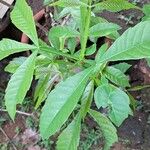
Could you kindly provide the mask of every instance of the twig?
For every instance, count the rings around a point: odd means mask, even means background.
[[[64,19],[61,24],[61,26],[64,26],[69,19],[70,18],[70,14],[68,14]]]
[[[40,23],[36,22],[36,26],[41,30],[42,30],[47,36],[48,30],[43,27]]]
[[[9,141],[13,147],[14,150],[18,150],[17,149],[15,145],[8,136],[6,132],[0,127],[0,130],[4,135],[7,139],[8,141],[9,139]]]
[[[31,113],[29,113],[18,111],[15,112],[21,115],[29,116],[33,116],[33,113],[29,114]],[[1,112],[6,112],[8,111],[4,109],[0,109]]]

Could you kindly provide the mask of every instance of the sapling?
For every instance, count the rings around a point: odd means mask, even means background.
[[[114,12],[117,12],[124,9],[139,8],[130,3],[125,0],[109,0],[97,2],[90,0],[64,0],[52,1],[46,0],[46,3],[51,6],[63,7],[60,18],[67,13],[71,13],[71,18],[76,25],[74,27],[69,23],[63,26],[59,25],[51,28],[48,34],[50,44],[48,46],[45,42],[38,38],[31,9],[27,4],[25,0],[17,0],[14,8],[11,14],[11,19],[13,24],[30,38],[33,44],[25,44],[9,39],[4,39],[0,41],[0,58],[1,60],[12,54],[29,50],[31,51],[31,55],[28,57],[19,57],[12,60],[5,70],[13,74],[7,86],[5,96],[5,102],[6,108],[10,116],[14,120],[15,118],[17,105],[22,103],[34,77],[38,81],[34,95],[35,107],[36,109],[43,106],[40,117],[39,129],[42,138],[46,139],[58,132],[60,132],[56,145],[56,149],[61,150],[75,150],[79,146],[79,142],[81,129],[81,125],[87,115],[90,115],[97,123],[99,125],[105,139],[104,150],[109,150],[113,143],[118,141],[117,132],[115,126],[119,127],[126,118],[130,115],[132,115],[132,109],[129,107],[132,106],[131,99],[126,89],[130,87],[129,80],[125,73],[131,65],[124,63],[112,66],[108,66],[109,62],[117,61],[141,59],[150,57],[150,22],[148,21],[141,22],[134,27],[129,29],[119,37],[118,31],[120,28],[118,25],[111,23],[102,18],[95,16],[95,12],[106,10]],[[111,38],[116,41],[109,47],[107,43],[104,43],[101,47],[97,49],[97,39],[104,36]],[[62,127],[69,117],[71,120],[67,127],[62,131]],[[101,108],[107,109],[107,113],[103,113],[98,110]],[[85,57],[94,54],[95,54],[94,60]],[[92,103],[97,104],[95,110],[90,107]],[[90,40],[94,43],[88,47],[87,44],[88,40]],[[80,17],[76,18],[76,14]]]

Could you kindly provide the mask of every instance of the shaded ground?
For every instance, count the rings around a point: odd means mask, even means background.
[[[37,118],[33,118],[32,115],[30,116],[18,114],[14,123],[11,121],[6,113],[0,111],[0,126],[2,123],[2,132],[0,129],[0,149],[5,150],[12,150],[14,146],[20,150],[46,150],[53,149],[53,144],[56,138],[55,137],[48,141],[44,141],[42,142],[38,134],[37,127],[37,122],[38,122]],[[122,125],[118,130],[118,132],[120,139],[118,143],[113,146],[112,150],[150,150],[150,93],[150,89],[144,89],[144,90],[132,93],[139,103],[139,107],[135,112],[134,117],[129,117]],[[86,149],[100,150],[102,146],[103,141],[101,133],[97,131],[98,129],[96,124],[88,118],[87,118],[86,122],[83,126],[81,136],[81,140],[79,150],[88,150]],[[125,11],[118,13],[111,13],[106,11],[99,15],[113,22],[119,24],[122,28],[121,33],[130,27],[134,26],[135,24],[139,22],[143,15],[141,12],[133,10]],[[133,65],[129,72],[128,72],[130,76],[131,80],[133,86],[145,84],[150,84],[150,70],[145,60],[140,60],[142,61],[131,62]],[[3,92],[5,88],[9,78],[8,74],[4,72],[4,68],[8,62],[8,58],[0,62],[0,106],[4,105],[3,102]],[[14,26],[10,25],[6,29],[0,36],[0,38],[5,37],[10,37],[19,41],[21,33],[16,30]],[[42,8],[41,1],[37,0],[28,0],[30,5],[32,6],[35,13]],[[146,3],[150,3],[150,0],[136,1],[139,6],[141,6]],[[30,108],[25,108],[25,111],[30,112]],[[30,105],[30,100],[27,100],[25,106],[29,102]],[[34,116],[38,116],[37,112]],[[44,35],[40,32],[41,36]],[[89,128],[86,124],[90,125]]]

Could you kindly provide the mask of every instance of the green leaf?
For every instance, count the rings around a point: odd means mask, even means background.
[[[93,44],[93,45],[87,48],[86,49],[85,56],[89,56],[94,54],[95,53],[97,49],[96,48],[96,44]],[[79,57],[80,53],[81,53],[81,49],[74,54],[76,55],[74,56]]]
[[[145,15],[142,20],[143,21],[149,20],[150,22],[150,4],[146,4],[145,6],[144,4],[143,11],[143,12]]]
[[[150,88],[150,85],[140,85],[142,86],[138,86],[132,87],[126,90],[133,92],[142,90],[146,88]]]
[[[150,25],[150,21],[146,21],[140,23],[134,27],[133,28],[129,28],[125,33],[116,40],[113,44],[106,52],[102,57],[100,63],[102,62],[113,61],[124,60],[128,60],[133,59],[131,60],[137,59],[146,58],[150,57],[150,31],[149,29]]]
[[[78,7],[82,5],[84,6],[88,6],[87,5],[83,3],[79,0],[59,0],[55,2],[50,4],[50,6],[54,6],[67,7]]]
[[[24,33],[30,38],[37,47],[39,47],[37,34],[35,25],[32,11],[30,7],[28,5],[25,0],[17,0],[13,10],[11,13],[11,19],[13,24]]]
[[[118,88],[115,87],[109,84],[105,84],[107,85],[102,85],[98,87],[95,91],[94,96],[96,105],[99,109],[101,107],[106,108],[107,106],[110,110],[108,115],[111,120],[115,125],[120,126],[125,119],[127,118],[130,111],[131,110],[129,106],[130,102],[128,95],[124,92]]]
[[[122,87],[130,87],[129,80],[128,78],[124,73],[117,69],[113,67],[107,67],[104,71],[105,76],[112,82],[116,84],[117,85],[121,86]]]
[[[34,71],[36,55],[37,55],[37,51],[36,51],[22,64],[12,76],[7,86],[6,91],[5,98],[5,102],[6,108],[11,118],[14,120],[14,119],[16,112],[16,105],[18,104],[22,104],[23,101],[28,90],[29,90],[32,80]]]
[[[102,55],[104,55],[104,54],[108,48],[108,44],[106,43],[102,45],[99,49],[96,55],[95,60],[97,62],[99,62],[101,59]]]
[[[40,52],[42,54],[46,55],[47,57],[51,57],[53,53],[54,54],[58,56],[60,55],[61,56],[69,58],[74,60],[78,60],[78,58],[69,54],[65,53],[62,52],[52,47],[46,47],[48,46],[44,47],[40,47],[39,53]]]
[[[37,99],[36,105],[35,108],[36,110],[47,97],[53,86],[55,82],[58,77],[58,75],[56,75],[50,79],[50,75],[48,74],[43,78],[45,79],[40,78],[42,79],[39,79],[38,85],[37,85],[35,93],[35,99]]]
[[[143,10],[144,14],[149,15],[150,9],[150,4],[145,4],[143,8]]]
[[[81,108],[82,118],[84,119],[87,113],[91,106],[91,103],[93,99],[94,91],[94,82],[92,81],[86,86],[88,87],[86,87],[81,99]]]
[[[146,60],[147,62],[147,64],[150,68],[150,58],[147,58]]]
[[[51,75],[52,76],[56,74],[59,74],[60,73],[58,64],[57,63],[53,63],[49,62],[48,66],[47,64],[39,65],[41,64],[37,65],[37,61],[36,63],[35,76],[35,78],[36,80],[40,78],[44,78],[42,77],[50,73]]]
[[[76,106],[83,92],[91,74],[92,69],[90,68],[75,75],[71,77],[70,77],[63,82],[59,83],[54,90],[52,90],[48,97],[44,106],[42,112],[40,119],[40,131],[43,138],[46,139],[53,134],[58,131],[68,118]]]
[[[125,62],[113,65],[113,67],[120,70],[121,72],[126,73],[126,71],[133,65],[131,65],[127,63],[123,63]]]
[[[5,68],[5,71],[11,73],[15,73],[15,72],[19,67],[20,66],[24,63],[27,58],[25,57],[16,57],[18,58],[14,58]]]
[[[52,60],[53,60],[53,59],[55,55],[51,53],[52,54],[49,53],[48,55],[46,51],[45,53],[42,49],[42,47],[46,47],[50,49],[52,48],[48,46],[50,45],[46,45],[48,44],[46,43],[40,39],[39,38],[39,43],[40,47],[39,52],[40,53],[46,57],[47,56],[48,56],[47,59]],[[52,49],[54,49],[53,47]]]
[[[98,112],[93,110],[89,110],[89,113],[94,119],[98,124],[100,127],[102,132],[105,139],[105,145],[103,149],[104,150],[110,150],[110,148],[114,143],[118,141],[117,132],[116,128],[114,126],[107,117],[102,114]]]
[[[128,92],[127,91],[128,96],[129,96],[131,108],[134,110],[132,111],[136,111],[136,109],[138,105],[138,101]]]
[[[45,97],[45,94],[47,93],[45,93],[47,89],[46,89],[48,85],[48,82],[50,78],[50,73],[49,72],[44,76],[43,76],[40,78],[39,79],[35,89],[34,96],[34,101],[38,100],[37,101],[36,104],[35,108],[36,106],[36,109],[39,107]]]
[[[91,27],[99,23],[109,23],[107,20],[101,17],[97,16],[91,16],[91,18],[90,27]]]
[[[25,51],[31,49],[29,50],[33,49],[37,49],[36,48],[35,46],[22,43],[12,40],[8,39],[4,39],[0,41],[0,60],[1,60],[6,57],[12,54]]]
[[[70,50],[71,54],[74,54],[76,46],[77,45],[76,38],[69,38],[68,41],[67,45],[68,43],[68,49]]]
[[[77,115],[74,119],[68,126],[60,135],[58,138],[56,149],[59,150],[77,150],[79,143],[80,136],[81,126],[81,118],[79,114],[77,114]]]
[[[80,7],[80,34],[83,34],[83,32],[85,28],[86,21],[87,13],[88,12],[86,7],[82,7],[84,6]],[[82,0],[82,2],[86,2],[84,3],[88,4],[88,1],[86,0]],[[82,18],[82,19],[81,20],[81,18]]]
[[[86,50],[86,54],[84,55],[88,56],[94,54],[96,51],[96,44],[93,44],[93,45],[87,48]]]
[[[44,5],[46,5],[53,2],[55,0],[44,0]]]
[[[78,37],[80,35],[79,32],[74,29],[73,29],[68,26],[58,26],[51,28],[50,32],[49,33],[49,34],[53,34],[53,36],[58,37],[63,37],[67,38],[72,37]]]
[[[70,16],[70,18],[67,22],[67,25],[73,28],[74,29],[78,29],[79,28],[81,19],[80,14],[80,7],[67,7],[65,8],[61,11],[59,15],[59,19],[62,19],[66,16]]]
[[[49,40],[52,45],[53,46],[58,49],[60,49],[60,38],[64,38],[64,39],[72,37],[77,37],[79,36],[79,32],[74,29],[71,28],[67,26],[55,26],[57,27],[52,27],[49,32],[49,37],[48,35]]]
[[[59,18],[62,18],[69,14],[72,16],[70,17],[72,17],[76,20],[80,20],[80,8],[76,7],[77,8],[68,7],[64,8],[61,12],[60,11]]]
[[[100,37],[109,35],[120,29],[120,26],[116,25],[118,24],[110,23],[99,23],[95,25],[90,28],[90,36],[93,37]]]
[[[91,18],[90,27],[91,27],[97,24],[102,23],[109,23],[106,19],[99,17],[95,16],[91,16]],[[118,32],[119,31],[115,31],[110,34],[106,36],[109,37],[111,39],[115,39],[115,40],[120,36]]]
[[[139,9],[139,8],[131,3],[130,3],[126,0],[108,0],[101,2],[95,5],[94,8],[95,6],[95,11],[101,10],[105,10],[113,12],[117,12],[122,10],[135,9],[133,8]]]

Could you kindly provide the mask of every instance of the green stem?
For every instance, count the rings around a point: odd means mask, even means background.
[[[55,49],[56,48],[48,47],[40,47],[40,52],[38,53],[42,53],[40,54],[45,53],[48,55],[49,54],[53,54],[62,56],[68,58],[78,61],[79,59],[76,57],[69,54],[64,53]]]
[[[85,8],[81,8],[81,20],[83,19],[82,17],[85,17],[85,23],[83,20],[81,23],[81,33],[80,37],[81,41],[81,47],[80,60],[83,60],[84,58],[85,53],[86,49],[87,42],[89,34],[90,21],[91,17],[91,6],[90,8],[92,0],[89,0],[88,5],[89,3],[89,7],[88,7],[86,12],[82,10]],[[82,14],[83,13],[85,14]]]
[[[48,56],[51,54],[56,54],[54,55],[62,56],[75,61],[79,62],[79,58],[66,53],[64,53],[55,49],[55,48],[44,46],[46,47],[42,46],[41,45],[39,53],[42,54],[46,54]],[[91,65],[91,63],[87,60],[86,59],[83,61],[86,65],[87,64]]]
[[[60,50],[62,51],[64,48],[65,42],[65,38],[64,37],[60,37],[59,39],[60,43]]]

